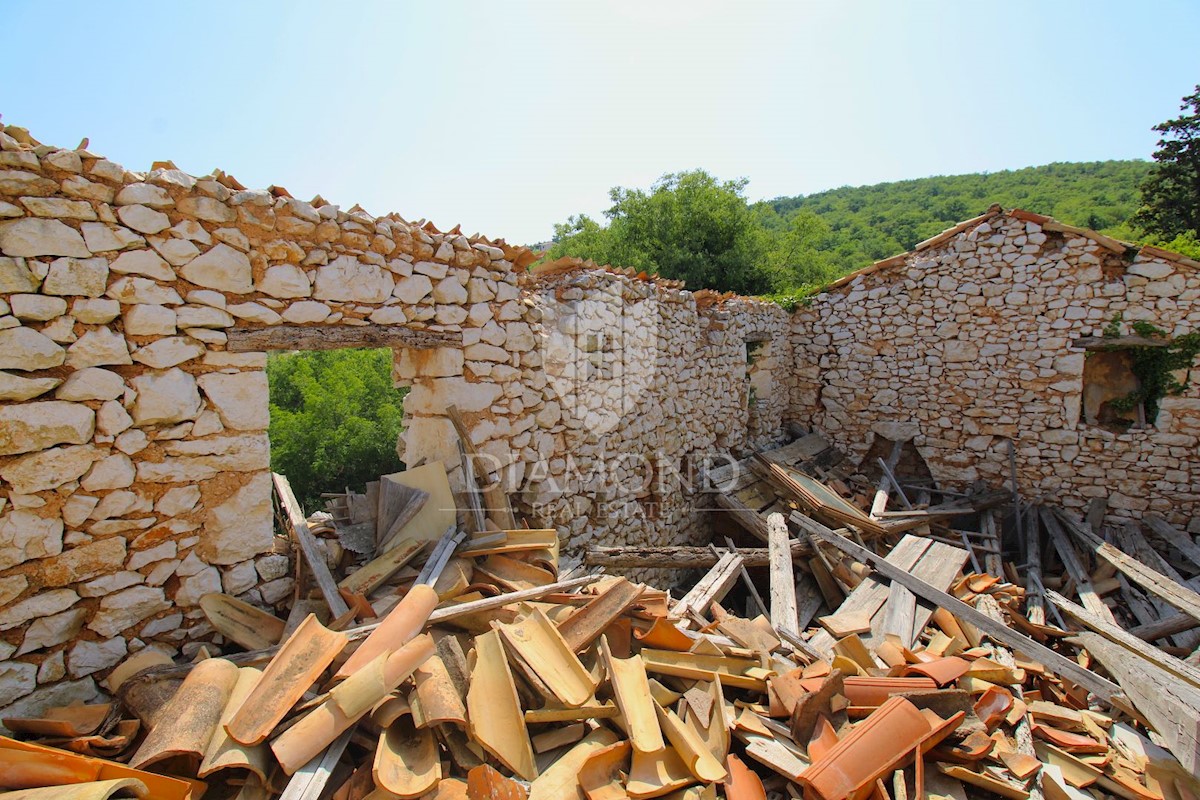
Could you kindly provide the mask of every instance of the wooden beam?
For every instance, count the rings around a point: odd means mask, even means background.
[[[1149,526],[1151,530],[1177,550],[1195,566],[1200,567],[1200,548],[1187,533],[1179,530],[1163,519],[1155,515],[1150,514],[1143,517],[1143,521]]]
[[[770,618],[772,626],[777,630],[787,629],[799,635],[797,600],[790,543],[790,536],[783,514],[773,513],[768,516],[770,567]]]
[[[1090,629],[1127,649],[1134,655],[1149,662],[1200,689],[1200,668],[1172,656],[1132,635],[1118,626],[1091,614],[1089,610],[1078,605],[1056,592],[1049,590],[1046,595],[1051,601],[1070,616]]]
[[[1200,621],[1200,595],[1186,586],[1147,566],[1138,560],[1098,538],[1080,524],[1060,511],[1058,516],[1071,532],[1082,542],[1088,545],[1097,555],[1110,563],[1144,589],[1188,615]]]
[[[793,514],[792,521],[806,528],[817,538],[836,547],[856,559],[866,564],[888,579],[902,583],[919,597],[974,625],[993,639],[1041,663],[1107,701],[1122,694],[1120,687],[1108,680],[1084,668],[1074,661],[993,619],[948,593],[937,589],[888,562],[885,558],[840,536],[820,523],[800,514]]]
[[[1200,621],[1184,614],[1175,614],[1165,618],[1128,629],[1128,633],[1137,637],[1142,640],[1151,642],[1171,635],[1194,629],[1200,625]]]
[[[1076,586],[1076,590],[1085,608],[1107,623],[1116,625],[1116,619],[1093,587],[1090,576],[1079,558],[1073,544],[1052,512],[1048,508],[1042,507],[1038,511],[1063,564]]]
[[[344,615],[350,610],[338,590],[337,584],[329,570],[322,551],[318,546],[286,477],[277,473],[272,473],[275,489],[287,516],[297,543],[321,592],[335,619]]]
[[[704,615],[713,602],[719,602],[727,594],[739,577],[743,561],[742,557],[733,552],[725,552],[716,564],[672,609],[672,614],[686,618],[692,613]]]
[[[360,325],[280,325],[261,328],[239,327],[227,329],[226,349],[230,352],[259,352],[281,350],[322,350],[352,348],[406,347],[424,349],[444,347],[462,347],[462,332],[422,330],[403,326]]]

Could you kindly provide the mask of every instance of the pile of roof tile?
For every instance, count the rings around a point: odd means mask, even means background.
[[[757,586],[746,570],[747,552],[734,546],[714,553],[710,569],[681,597],[622,578],[560,565],[554,530],[516,529],[505,499],[481,481],[468,481],[465,521],[426,515],[445,475],[385,476],[368,505],[378,513],[370,522],[354,522],[358,495],[334,503],[333,513],[305,520],[282,475],[275,485],[310,582],[285,620],[221,594],[206,597],[202,606],[228,646],[202,651],[191,664],[171,664],[149,652],[134,656],[110,675],[113,703],[52,709],[41,718],[3,721],[17,738],[0,738],[0,786],[14,798],[340,798],[581,798],[806,798],[819,800],[999,797],[1062,800],[1192,800],[1200,795],[1197,771],[1200,671],[1054,592],[969,568],[973,553],[933,536],[928,526],[896,530],[871,518],[817,479],[792,471],[775,477],[786,504],[765,518],[769,579]],[[843,600],[803,632],[794,567],[817,560]],[[1081,625],[1069,630],[1027,616],[1034,592]],[[355,569],[335,582],[321,533],[354,554]],[[1085,522],[1051,512],[1081,542],[1092,536]],[[743,598],[761,613],[739,616],[729,610]],[[1143,580],[1146,569],[1107,555]]]

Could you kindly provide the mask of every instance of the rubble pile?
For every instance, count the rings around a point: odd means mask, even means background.
[[[0,786],[12,797],[438,798],[806,798],[818,800],[999,797],[1062,800],[1187,800],[1199,796],[1200,669],[1128,631],[1095,591],[1108,570],[1197,620],[1196,592],[1103,540],[1107,528],[1054,509],[1014,505],[1031,542],[1045,531],[1052,546],[1019,570],[1003,558],[995,492],[914,508],[889,467],[869,513],[803,440],[757,458],[740,492],[758,481],[770,486],[769,514],[744,506],[739,522],[766,538],[766,548],[712,547],[710,567],[682,595],[560,559],[556,531],[520,528],[504,494],[474,481],[450,504],[441,463],[383,477],[365,493],[334,496],[326,511],[304,517],[284,476],[273,476],[281,514],[297,550],[297,592],[287,620],[223,593],[206,594],[200,605],[223,641],[182,664],[147,649],[125,661],[107,678],[112,702],[50,709],[37,719],[4,719],[15,738],[0,738]],[[946,539],[951,521],[971,514],[986,522],[965,547]],[[1041,578],[1038,565],[1053,553],[1066,564],[1069,582]],[[1191,631],[1169,614],[1174,633],[1142,633],[1152,640]],[[464,474],[474,477],[468,445],[462,449]],[[754,580],[748,568],[768,570],[768,580]],[[886,508],[902,498],[904,514]]]

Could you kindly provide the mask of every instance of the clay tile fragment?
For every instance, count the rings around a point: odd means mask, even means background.
[[[750,769],[735,755],[730,754],[727,758],[726,764],[728,775],[724,783],[725,795],[728,800],[766,800],[766,793],[762,781],[755,772]]]
[[[175,694],[155,718],[156,722],[141,746],[130,761],[132,767],[143,768],[172,757],[181,757],[190,762],[194,774],[238,680],[238,667],[229,661],[215,658],[205,660],[193,667]]]
[[[525,800],[528,796],[526,790],[517,782],[505,777],[491,766],[485,764],[469,771],[467,779],[466,797],[470,800]]]
[[[925,676],[935,681],[938,686],[945,686],[953,682],[966,673],[970,666],[969,662],[964,659],[954,656],[950,656],[917,664],[910,665],[905,671],[906,675],[916,674]]]

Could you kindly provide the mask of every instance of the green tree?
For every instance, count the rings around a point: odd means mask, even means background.
[[[1156,166],[1141,187],[1143,205],[1139,210],[1134,221],[1150,233],[1169,239],[1187,233],[1200,234],[1200,84],[1192,94],[1183,98],[1181,109],[1185,114],[1157,125],[1152,129],[1163,135],[1153,156]]]
[[[306,514],[323,508],[319,493],[353,488],[362,492],[366,482],[403,468],[395,447],[402,428],[402,399],[405,391],[394,388],[391,377],[393,355],[390,349],[369,350],[335,350],[271,355],[267,368],[270,402],[271,469],[287,476]]]
[[[633,267],[668,278],[685,280],[692,289],[707,288],[750,294],[766,292],[774,286],[771,270],[764,260],[768,243],[744,196],[746,179],[721,182],[703,170],[666,174],[647,191],[617,187],[610,190],[611,207],[604,213],[610,222],[605,228],[586,216],[572,217],[566,225],[556,227],[556,243],[549,253],[552,258],[568,255],[590,258],[598,262]]]

